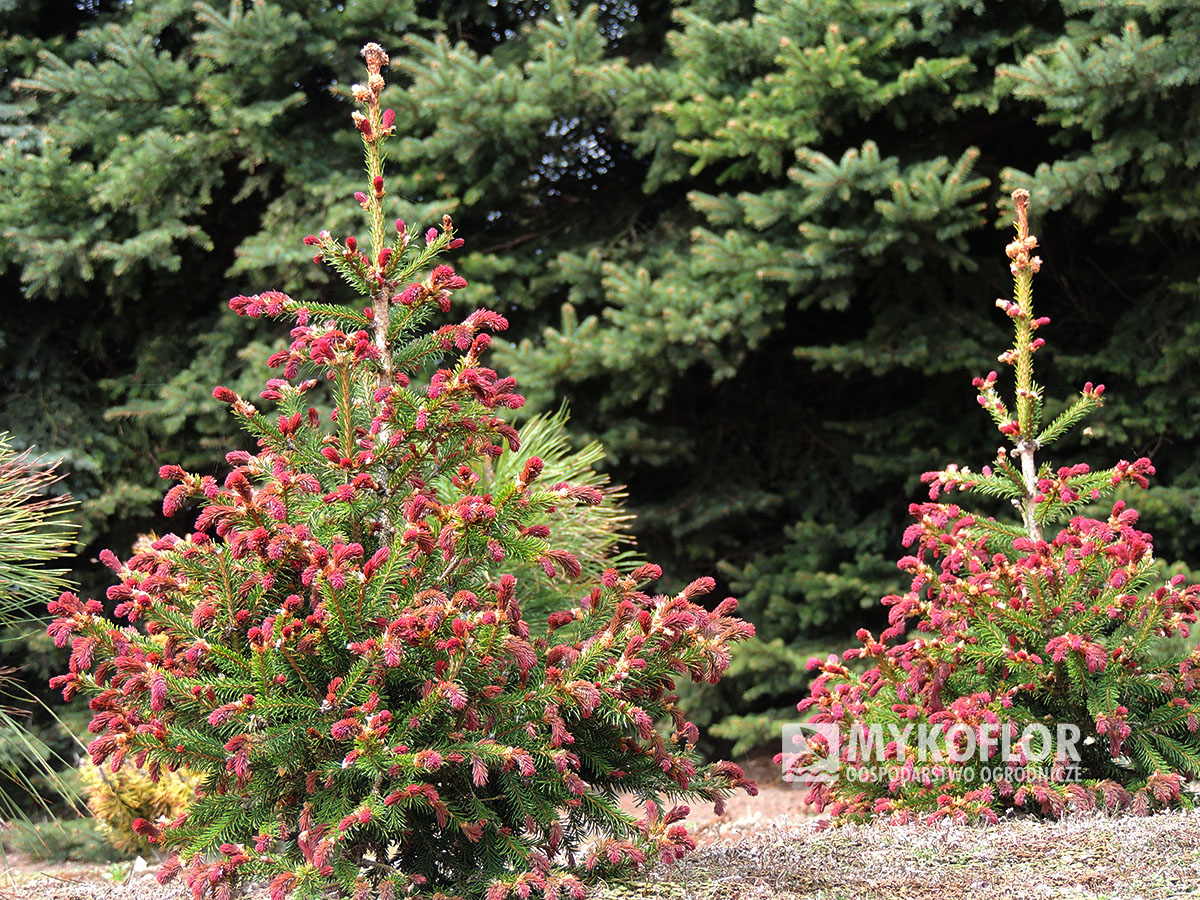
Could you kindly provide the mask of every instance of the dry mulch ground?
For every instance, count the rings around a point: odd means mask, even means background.
[[[761,761],[748,767],[762,788],[759,798],[734,798],[724,816],[715,817],[710,810],[696,810],[691,818],[699,848],[679,865],[657,869],[640,882],[594,890],[593,900],[942,900],[946,898],[1113,900],[1168,900],[1172,898],[1200,898],[1200,810],[1156,815],[1148,818],[1078,816],[1053,823],[1017,817],[994,826],[854,827],[819,830],[800,804],[800,794],[779,782],[771,764]],[[123,883],[106,878],[111,866],[24,863],[0,874],[0,900],[188,900],[190,893],[180,885],[160,887],[152,876],[153,867],[131,874]]]
[[[1076,817],[1057,822],[1016,819],[989,826],[892,827],[881,825],[819,830],[811,823],[770,825],[741,832],[731,830],[678,866],[656,870],[644,884],[614,887],[596,893],[595,900],[907,900],[942,900],[948,898],[1139,900],[1200,897],[1200,812],[1193,811],[1140,818]]]

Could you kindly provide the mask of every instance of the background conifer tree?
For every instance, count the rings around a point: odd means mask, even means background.
[[[0,253],[6,302],[0,418],[21,441],[64,456],[83,506],[86,541],[124,547],[149,527],[150,473],[171,447],[189,447],[187,466],[210,458],[229,433],[199,387],[235,370],[232,388],[246,391],[267,347],[254,325],[219,315],[223,299],[263,273],[287,290],[327,291],[295,247],[299,221],[345,222],[332,207],[352,182],[358,152],[349,140],[313,141],[346,108],[350,46],[375,34],[392,46],[403,213],[415,221],[448,206],[474,236],[468,300],[522,308],[504,364],[522,370],[531,410],[553,411],[565,394],[578,436],[599,438],[636,498],[640,544],[682,578],[720,565],[762,638],[711,706],[745,745],[772,736],[768,714],[790,716],[813,643],[835,645],[871,618],[874,599],[898,587],[893,564],[899,513],[919,489],[912,476],[979,443],[979,423],[933,427],[933,410],[960,407],[963,379],[1001,331],[968,297],[1004,291],[1005,272],[990,254],[995,225],[984,209],[1022,183],[1054,224],[1057,250],[1041,296],[1062,331],[1043,372],[1053,395],[1103,365],[1116,399],[1069,454],[1094,461],[1152,455],[1160,477],[1140,506],[1166,560],[1196,559],[1200,476],[1195,408],[1200,174],[1200,12],[1190,0],[1156,2],[907,0],[849,4],[800,0],[569,3],[564,0],[440,3],[389,0],[217,3],[166,0],[151,5],[94,3],[60,19],[56,3],[19,3],[3,19],[0,176]],[[80,336],[64,346],[63,321]]]

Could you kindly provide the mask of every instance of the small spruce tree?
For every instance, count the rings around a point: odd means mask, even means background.
[[[883,816],[897,822],[984,818],[994,821],[1002,809],[1016,807],[1056,816],[1071,808],[1128,809],[1138,814],[1189,801],[1183,782],[1200,774],[1200,735],[1194,706],[1200,686],[1200,650],[1172,656],[1168,639],[1187,635],[1196,618],[1200,589],[1178,576],[1161,585],[1150,535],[1136,529],[1138,514],[1119,499],[1104,518],[1089,518],[1084,509],[1126,482],[1145,487],[1155,468],[1144,458],[1095,472],[1084,464],[1056,467],[1035,457],[1101,404],[1104,387],[1090,384],[1053,419],[1044,415],[1043,390],[1033,378],[1033,356],[1045,342],[1034,334],[1050,320],[1034,315],[1031,280],[1041,265],[1027,221],[1028,192],[1014,191],[1017,237],[1007,248],[1015,281],[1014,300],[996,303],[1014,322],[1015,344],[998,358],[1016,371],[1013,405],[1000,399],[995,371],[975,380],[979,402],[1011,447],[1001,447],[993,464],[976,473],[956,465],[924,475],[930,502],[913,504],[904,544],[915,549],[898,564],[913,579],[907,593],[885,597],[890,626],[878,637],[860,629],[861,647],[809,663],[817,678],[799,710],[812,710],[811,723],[835,727],[804,741],[789,765],[805,769],[819,754],[833,757],[809,793],[810,800],[842,821]],[[939,497],[953,491],[1009,500],[1021,514],[1019,523],[971,513]],[[946,754],[921,757],[918,727],[940,732]],[[872,725],[892,738],[872,759],[863,739]]]
[[[270,880],[272,897],[583,897],[585,880],[627,873],[658,857],[670,861],[691,846],[680,805],[661,812],[657,803],[695,797],[719,804],[734,788],[756,789],[732,763],[701,764],[694,749],[698,731],[675,708],[675,678],[716,681],[729,664],[730,644],[752,634],[730,598],[710,612],[693,602],[714,585],[702,578],[674,596],[651,596],[642,589],[662,573],[650,563],[578,587],[578,602],[539,621],[523,617],[516,571],[536,563],[541,577],[574,579],[582,573],[577,556],[552,543],[549,523],[603,498],[596,486],[539,482],[544,461],[531,456],[480,491],[480,462],[519,453],[518,433],[499,413],[522,404],[514,382],[479,363],[490,336],[508,323],[494,311],[478,310],[456,324],[427,327],[466,281],[434,258],[461,245],[449,217],[416,240],[400,220],[389,238],[384,222],[383,147],[395,115],[379,107],[386,53],[367,44],[368,81],[353,88],[369,180],[356,199],[367,215],[369,238],[336,240],[326,231],[305,241],[368,302],[365,308],[299,301],[274,290],[229,301],[241,316],[294,318],[291,344],[269,360],[283,371],[260,395],[280,407],[275,417],[225,387],[214,391],[257,442],[257,452],[231,451],[225,483],[168,464],[164,513],[172,516],[194,497],[202,507],[191,534],[163,536],[125,562],[103,553],[121,581],[108,592],[123,628],[104,617],[101,604],[64,593],[52,606],[55,641],[72,647],[69,672],[53,680],[66,696],[91,695],[92,760],[115,771],[131,761],[152,775],[186,766],[201,778],[193,805],[170,823],[138,819],[135,830],[172,853],[159,878],[170,879],[183,869],[195,896],[229,900],[247,880]],[[329,428],[306,398],[319,378],[328,379],[334,400]],[[621,811],[618,794],[632,793],[647,806],[640,819]]]

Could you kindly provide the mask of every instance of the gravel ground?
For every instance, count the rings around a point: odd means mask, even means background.
[[[3,880],[0,884],[0,897],[4,900],[192,900],[185,885],[160,886],[152,875],[134,876],[124,882],[104,881],[102,868],[94,871],[78,870],[59,875],[48,872],[32,880]]]
[[[1162,900],[1200,896],[1200,811],[1161,814],[1147,818],[1079,816],[1056,822],[1017,819],[990,826],[870,826],[817,830],[812,823],[772,825],[737,834],[732,831],[676,866],[657,870],[644,882],[597,891],[593,900],[885,900],[941,900],[955,897],[1024,900],[1059,898],[1102,900]]]
[[[1055,823],[1017,817],[993,826],[851,826],[820,831],[804,813],[798,793],[775,781],[767,765],[751,772],[763,788],[759,797],[734,799],[725,815],[716,818],[709,810],[695,810],[692,819],[699,848],[679,865],[657,869],[636,883],[593,889],[592,900],[938,900],[958,898],[997,900],[1171,900],[1186,897],[1200,899],[1200,810],[1160,814],[1147,818],[1075,816]],[[117,883],[106,877],[111,866],[21,864],[0,875],[0,900],[191,900],[183,885],[159,887],[150,866]]]

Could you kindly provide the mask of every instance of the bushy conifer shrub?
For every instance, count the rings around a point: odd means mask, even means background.
[[[369,174],[366,189],[354,195],[368,217],[368,239],[309,236],[317,256],[369,301],[365,308],[298,301],[278,291],[234,298],[229,305],[242,316],[293,318],[292,343],[270,359],[282,371],[260,395],[279,407],[273,415],[224,387],[214,391],[257,442],[257,452],[232,451],[225,482],[167,464],[164,512],[172,516],[193,500],[202,507],[192,533],[166,535],[125,561],[103,554],[121,581],[107,592],[124,627],[104,617],[102,603],[65,594],[52,605],[51,635],[72,647],[69,672],[53,680],[66,696],[91,695],[92,761],[115,771],[130,761],[154,776],[186,766],[201,777],[194,804],[170,823],[138,819],[136,830],[172,854],[159,876],[167,880],[183,870],[196,898],[230,899],[247,880],[269,880],[272,897],[583,897],[585,880],[633,871],[657,857],[670,861],[690,847],[682,805],[660,810],[658,803],[696,797],[719,804],[735,788],[755,789],[731,763],[701,765],[693,746],[698,734],[674,706],[676,678],[716,681],[729,664],[730,645],[752,633],[729,599],[710,611],[694,602],[714,586],[703,578],[670,598],[643,590],[661,571],[650,563],[577,586],[577,603],[536,622],[521,615],[521,586],[510,570],[536,563],[545,578],[575,579],[582,571],[577,556],[551,541],[550,516],[602,499],[596,487],[539,481],[544,462],[530,457],[481,493],[478,463],[519,453],[518,432],[500,413],[523,403],[514,382],[480,363],[490,335],[508,324],[498,313],[479,309],[453,325],[428,326],[467,282],[437,256],[462,244],[449,218],[417,237],[398,220],[389,237],[384,221],[383,143],[393,130],[394,113],[379,107],[386,53],[373,43],[363,50],[370,77],[353,89]],[[334,409],[323,417],[308,399],[322,377],[330,383]],[[645,803],[645,816],[629,816],[617,804],[623,791]]]
[[[912,579],[908,593],[884,597],[890,625],[879,637],[860,629],[862,646],[809,664],[816,673],[810,696],[798,705],[814,725],[836,726],[804,738],[789,765],[813,781],[809,799],[841,821],[881,816],[900,822],[945,818],[993,820],[1008,807],[1058,816],[1070,808],[1127,809],[1138,814],[1191,801],[1184,780],[1200,775],[1200,736],[1195,705],[1200,684],[1200,650],[1172,656],[1169,643],[1195,624],[1200,587],[1177,576],[1162,584],[1150,535],[1137,529],[1138,514],[1119,499],[1096,519],[1093,504],[1128,482],[1144,487],[1155,469],[1146,457],[1095,472],[1085,464],[1054,466],[1035,457],[1101,404],[1104,387],[1090,383],[1052,419],[1046,413],[1042,389],[1033,378],[1033,358],[1045,341],[1034,335],[1050,321],[1032,310],[1032,278],[1042,265],[1027,224],[1028,192],[1014,192],[1017,236],[1007,249],[1015,282],[1014,299],[996,302],[1014,323],[1015,344],[998,358],[1016,372],[1012,405],[1001,400],[995,371],[975,380],[979,401],[1005,440],[994,462],[977,473],[956,465],[924,475],[930,500],[909,507],[915,520],[902,539],[914,551],[898,564]],[[947,497],[956,491],[1009,501],[1020,513],[1019,523],[971,513]],[[922,753],[917,742],[921,727],[942,735],[944,754]],[[863,753],[872,725],[887,736],[874,756]],[[809,767],[821,756],[830,769]]]

